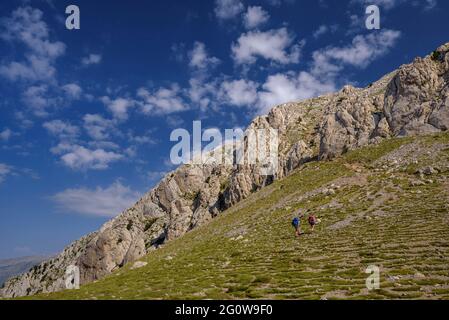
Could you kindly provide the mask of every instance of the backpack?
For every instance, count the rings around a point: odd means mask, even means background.
[[[299,218],[297,217],[296,217],[292,220],[292,224],[294,227],[298,227],[298,226],[300,222]]]
[[[314,215],[310,215],[308,219],[309,224],[315,224],[317,220],[317,219]]]

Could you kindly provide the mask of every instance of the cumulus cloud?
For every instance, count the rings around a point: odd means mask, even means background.
[[[215,0],[215,6],[214,11],[217,18],[221,20],[226,20],[234,18],[238,16],[244,10],[244,6],[242,2],[239,0]]]
[[[82,58],[81,61],[82,65],[87,66],[101,63],[102,59],[102,55],[98,54],[90,54],[87,56]]]
[[[298,75],[292,72],[290,73],[270,75],[262,86],[263,90],[258,93],[258,108],[260,113],[266,113],[272,107],[283,103],[302,100],[316,96],[325,93],[331,92],[336,90],[333,81],[328,81],[320,79],[307,72],[300,72]]]
[[[128,138],[131,142],[142,145],[143,144],[155,144],[156,142],[149,134],[140,136],[134,135],[132,133],[128,133]]]
[[[190,102],[203,110],[210,106],[225,105],[250,108],[260,114],[265,113],[273,106],[287,102],[302,100],[337,90],[340,85],[339,74],[347,66],[364,68],[378,58],[386,54],[395,44],[400,34],[398,31],[385,30],[380,32],[361,36],[356,36],[351,43],[345,46],[331,46],[315,51],[312,55],[313,59],[309,69],[301,72],[291,71],[268,76],[264,82],[260,83],[244,79],[233,80],[233,79],[202,81],[200,79],[192,78],[188,89]]]
[[[337,90],[338,76],[345,66],[351,66],[359,68],[365,68],[375,60],[387,54],[391,48],[395,45],[400,36],[400,32],[391,30],[384,30],[377,33],[371,33],[367,35],[359,35],[355,37],[349,45],[339,47],[335,46],[330,46],[314,52],[312,64],[309,71],[303,71],[298,73],[292,72],[282,74],[270,75],[262,86],[263,90],[258,93],[258,107],[261,113],[265,113],[269,108],[278,104],[293,101],[301,100]]]
[[[9,128],[5,128],[4,130],[0,132],[0,140],[3,141],[8,141],[11,137],[13,133]]]
[[[243,79],[239,79],[241,80],[225,81],[221,84],[219,94],[220,100],[225,103],[231,105],[240,106],[248,106],[255,103],[257,100],[257,90],[258,84],[252,81],[248,81]]]
[[[128,118],[128,113],[129,109],[133,107],[135,105],[135,101],[131,99],[125,98],[120,98],[112,99],[104,95],[101,99],[102,102],[106,105],[108,109],[113,115],[117,120],[127,120]]]
[[[64,165],[74,170],[84,171],[85,170],[101,170],[108,169],[110,164],[122,159],[124,155],[111,151],[107,151],[101,148],[95,149],[90,149],[80,145],[67,143],[61,143],[50,150],[55,154],[60,155],[60,159]]]
[[[313,36],[316,39],[325,34],[329,31],[329,28],[325,25],[321,25],[321,27],[320,25],[316,31],[314,31]]]
[[[83,91],[81,87],[78,85],[74,83],[70,83],[63,86],[62,85],[62,89],[66,94],[69,98],[76,100],[80,98]]]
[[[58,120],[49,121],[44,123],[43,126],[49,133],[57,137],[61,140],[71,140],[76,139],[79,135],[79,128],[76,126],[72,125],[69,123],[58,119]]]
[[[187,91],[188,98],[189,98],[191,103],[203,111],[207,110],[208,108],[215,107],[215,102],[217,94],[217,89],[218,85],[217,85],[215,80],[205,79],[199,78],[193,78],[189,79],[189,87]]]
[[[187,110],[188,106],[184,102],[181,96],[180,89],[178,85],[173,85],[168,88],[160,88],[152,92],[151,92],[145,88],[140,88],[137,93],[137,96],[142,99],[140,103],[142,112],[146,114],[150,114],[163,115]]]
[[[269,20],[270,16],[267,11],[265,11],[262,7],[258,6],[249,6],[246,13],[244,15],[244,25],[246,29],[252,29],[257,28],[262,25],[266,23]]]
[[[73,188],[67,189],[52,196],[51,198],[61,210],[74,213],[102,217],[115,217],[123,211],[133,205],[139,198],[139,193],[132,190],[129,186],[125,186],[119,181],[117,181],[106,188],[98,187],[92,189],[84,187],[80,188]]]
[[[387,54],[391,48],[395,45],[401,34],[399,31],[389,30],[386,29],[379,32],[373,33],[366,35],[358,35],[352,40],[351,44],[345,46],[339,47],[330,46],[321,50],[313,52],[313,65],[312,72],[316,75],[333,75],[340,70],[341,70],[344,65],[348,65],[360,68],[365,68],[375,60]]]
[[[102,116],[98,114],[86,114],[83,118],[83,126],[89,136],[96,141],[108,139],[110,137],[110,133],[114,128],[114,123],[112,120],[106,119]]]
[[[81,97],[81,88],[75,84],[67,84],[61,87],[58,83],[57,76],[56,61],[66,52],[66,45],[59,41],[52,40],[49,28],[43,19],[43,11],[25,5],[13,11],[10,16],[0,19],[0,39],[14,44],[19,44],[23,51],[22,58],[16,54],[14,59],[4,59],[0,64],[0,76],[12,82],[19,82],[22,103],[30,110],[29,114],[39,117],[45,117],[49,115],[50,109],[65,104],[69,101]],[[30,120],[23,119],[23,123]]]
[[[189,52],[189,59],[190,57],[189,65],[191,68],[203,70],[213,67],[220,63],[220,61],[218,58],[209,56],[206,50],[204,43],[199,42],[195,42],[194,45],[193,50]]]
[[[14,61],[9,63],[10,64],[0,66],[0,75],[1,75],[12,81],[15,81],[20,79],[25,80],[35,81],[40,80],[53,81],[56,74],[56,70],[49,60],[44,59],[40,59],[35,56],[27,56],[28,63],[24,62],[18,62]]]
[[[224,76],[217,78],[211,78],[208,72],[205,76],[195,76],[190,79],[188,87],[182,89],[176,84],[169,87],[151,90],[144,88],[139,89],[137,93],[137,103],[143,113],[151,115],[165,115],[187,110],[193,106],[197,107],[201,110],[218,109],[219,105],[242,107],[247,107],[259,114],[263,114],[276,105],[292,101],[298,101],[335,91],[342,85],[341,72],[347,67],[365,68],[377,59],[387,54],[396,43],[400,36],[400,32],[392,30],[383,30],[378,32],[355,36],[350,43],[340,46],[329,46],[313,52],[312,60],[308,69],[301,71],[291,71],[270,75],[262,83],[246,79],[234,79]],[[250,31],[242,35],[232,47],[234,60],[241,64],[250,64],[261,58],[284,64],[298,61],[300,48],[304,43],[299,44],[295,48],[293,35],[289,34],[286,28],[271,30],[266,32]],[[197,70],[205,66],[209,56],[202,43],[196,43],[196,54],[191,54],[191,67]],[[334,32],[337,26],[329,26],[324,28],[325,32]]]
[[[0,66],[0,75],[1,75],[12,81],[21,80],[38,81],[36,80],[53,81],[56,74],[56,69],[54,66],[55,59],[64,54],[66,47],[64,43],[58,41],[52,42],[49,38],[49,32],[47,24],[42,20],[43,14],[41,10],[28,7],[20,7],[14,11],[10,17],[4,18],[0,21],[1,38],[8,41],[13,41],[21,43],[27,48],[28,52],[25,56],[25,60],[21,61],[12,61]]]
[[[437,0],[425,0],[425,2],[424,9],[426,10],[430,10],[436,7],[437,5]]]
[[[25,106],[30,109],[35,116],[40,117],[47,117],[49,114],[49,108],[53,108],[56,107],[63,102],[61,98],[52,94],[52,88],[45,84],[40,84],[29,86],[22,94],[21,99]]]
[[[3,163],[0,163],[0,184],[4,182],[7,176],[12,173],[13,168],[10,166]]]
[[[302,47],[304,43],[293,44],[294,40],[294,36],[288,32],[286,28],[281,28],[276,30],[270,30],[265,32],[257,31],[251,31],[240,36],[236,43],[233,43],[231,48],[234,61],[238,64],[252,64],[256,62],[259,57],[281,64],[298,63],[300,56]]]
[[[313,58],[309,70],[298,72],[291,71],[268,76],[264,83],[258,84],[244,80],[223,82],[219,91],[219,98],[222,103],[238,106],[248,106],[256,109],[257,113],[262,114],[267,112],[270,108],[283,103],[302,100],[330,92],[336,91],[340,84],[339,76],[344,68],[348,66],[359,68],[365,68],[375,60],[387,54],[396,43],[400,36],[400,32],[391,30],[384,30],[379,32],[355,36],[349,45],[341,46],[329,46],[312,53]]]

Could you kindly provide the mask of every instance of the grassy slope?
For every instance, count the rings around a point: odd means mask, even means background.
[[[86,285],[79,290],[37,296],[31,298],[70,299],[205,299],[258,298],[291,299],[350,298],[360,299],[407,298],[449,298],[449,228],[447,170],[430,177],[434,181],[412,188],[409,181],[416,180],[415,169],[427,163],[445,167],[449,161],[449,152],[447,147],[435,152],[420,152],[419,164],[407,164],[396,170],[378,165],[377,159],[411,142],[422,147],[449,143],[449,134],[439,136],[388,140],[379,146],[359,149],[331,162],[317,162],[308,164],[284,180],[278,181],[229,210],[206,226],[199,228],[153,252],[143,259],[148,265],[134,271],[127,266],[100,281]],[[313,235],[305,225],[306,234],[299,239],[295,239],[290,223],[293,216],[292,211],[298,208],[312,208],[324,220]],[[368,292],[365,288],[366,267],[372,264],[381,265],[381,290]],[[339,186],[334,194],[326,195],[321,188],[332,183]]]

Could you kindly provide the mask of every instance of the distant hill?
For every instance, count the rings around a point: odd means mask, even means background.
[[[16,276],[28,271],[32,267],[40,263],[49,257],[43,256],[28,256],[24,257],[10,259],[6,259],[0,260],[0,286],[2,286],[6,280],[14,276]]]

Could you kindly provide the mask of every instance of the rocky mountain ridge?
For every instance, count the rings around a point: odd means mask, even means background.
[[[273,108],[269,114],[254,119],[248,129],[274,128],[279,131],[279,166],[276,174],[268,179],[260,174],[258,165],[225,166],[220,164],[194,165],[183,165],[163,178],[155,188],[143,196],[135,205],[105,224],[101,229],[74,242],[55,258],[44,262],[22,275],[8,281],[0,291],[0,297],[14,297],[64,290],[64,272],[69,265],[76,265],[80,268],[82,284],[94,281],[141,257],[168,241],[180,237],[190,230],[206,223],[221,212],[231,207],[276,179],[282,179],[299,166],[313,160],[328,160],[348,151],[392,137],[418,135],[446,131],[449,127],[449,43],[442,46],[425,58],[417,58],[411,64],[402,66],[366,88],[361,89],[346,85],[340,92],[295,103],[289,103]]]

